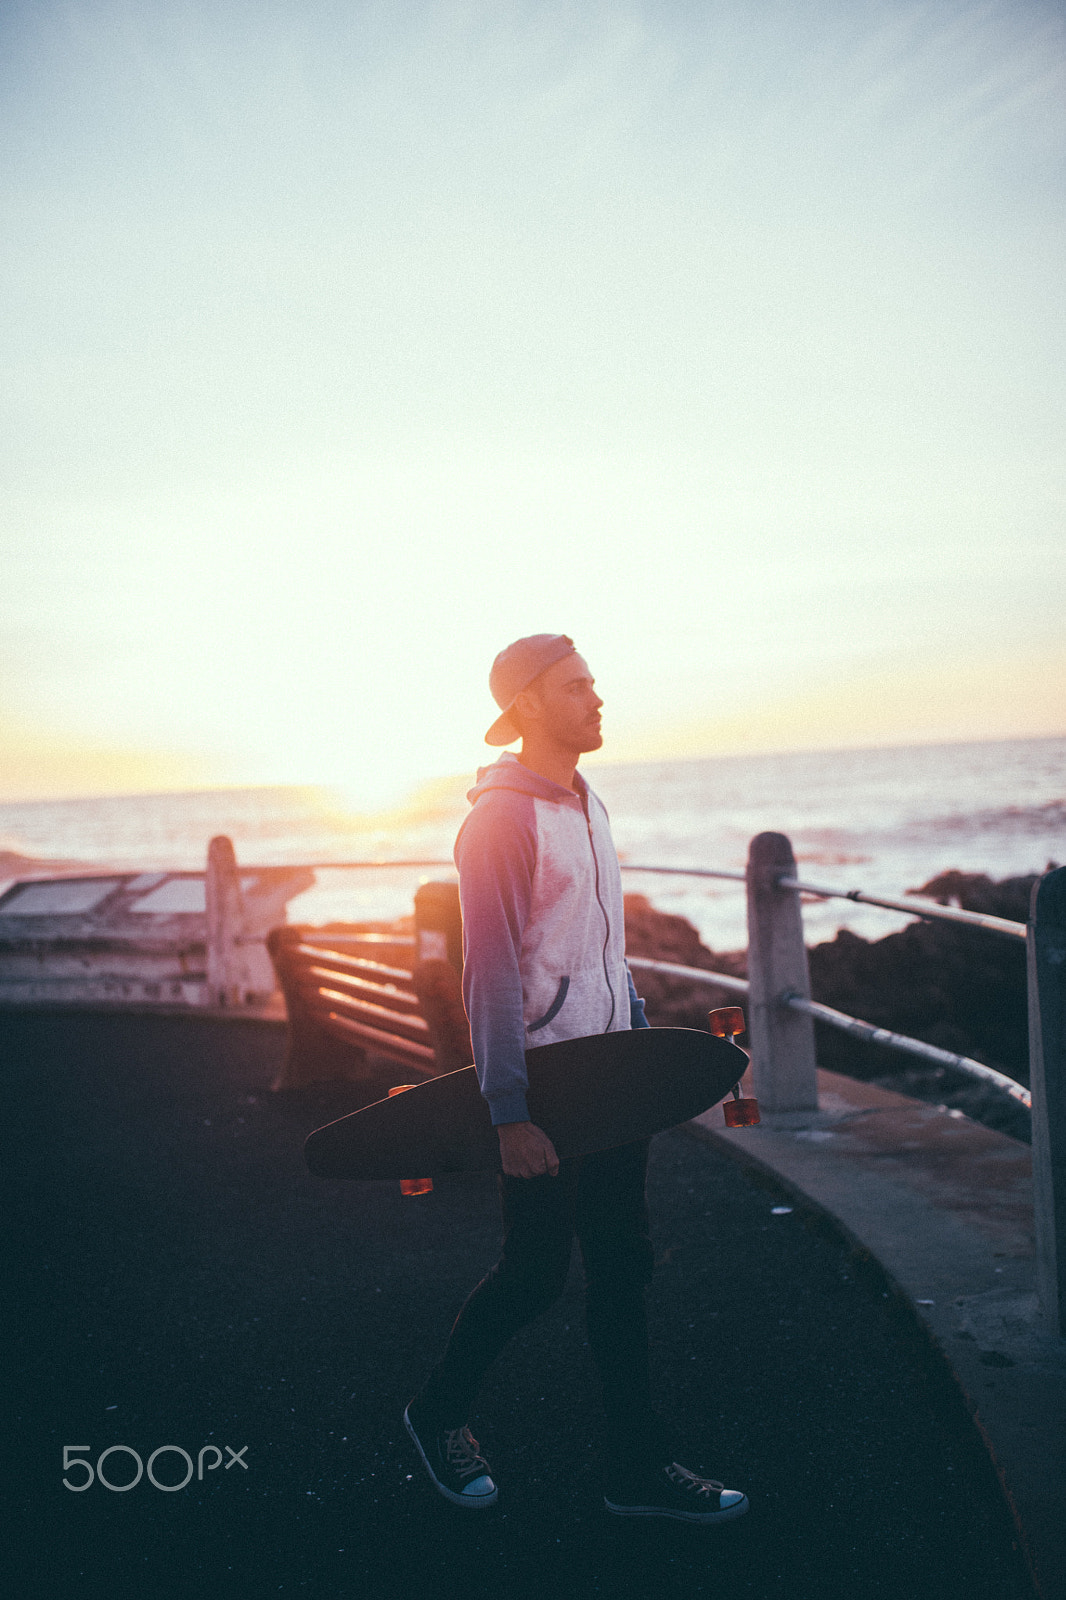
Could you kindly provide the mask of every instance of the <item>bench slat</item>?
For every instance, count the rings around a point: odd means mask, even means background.
[[[295,966],[302,965],[305,961],[321,965],[328,961],[329,967],[373,978],[389,978],[409,985],[413,975],[410,970],[396,968],[365,958],[345,956],[336,951],[322,947],[316,947],[302,943],[285,948],[285,960]]]
[[[402,1036],[413,1034],[418,1038],[429,1037],[428,1025],[421,1015],[404,1015],[367,1001],[355,999],[337,990],[321,987],[314,990],[302,990],[314,1010],[335,1010],[357,1022],[365,1018],[370,1026],[377,1026],[383,1023]]]
[[[395,986],[375,983],[363,978],[347,975],[322,966],[310,966],[299,970],[298,981],[305,986],[310,978],[317,987],[335,987],[346,993],[351,993],[358,998],[376,999],[383,1004],[408,1007],[413,1011],[417,1011],[419,1004],[417,996],[411,991],[402,990]]]
[[[405,1063],[426,1070],[431,1074],[435,1071],[435,1058],[432,1048],[368,1026],[352,1022],[337,1013],[329,1012],[322,1019],[322,1026],[349,1042],[379,1049],[382,1053],[399,1058]]]
[[[271,931],[267,944],[286,1002],[289,1021],[289,1050],[277,1087],[286,1087],[339,1075],[365,1079],[378,1069],[367,1065],[367,1052],[400,1061],[418,1081],[467,1063],[471,1058],[457,970],[441,959],[418,960],[416,940],[379,934],[371,937],[284,926]]]

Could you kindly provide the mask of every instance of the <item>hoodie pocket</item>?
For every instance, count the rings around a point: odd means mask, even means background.
[[[565,976],[560,979],[556,994],[547,1012],[536,1021],[528,1024],[527,1031],[532,1032],[540,1030],[549,1024],[559,1013],[565,1001],[570,984],[570,976]]]

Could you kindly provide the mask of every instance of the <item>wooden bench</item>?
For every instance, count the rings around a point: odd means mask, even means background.
[[[420,1079],[468,1066],[473,1058],[461,990],[461,926],[457,886],[452,883],[423,884],[416,895],[413,935],[352,927],[327,929],[285,925],[271,930],[266,943],[286,1005],[289,1029],[287,1055],[274,1088],[295,1087],[336,1076],[362,1080],[376,1075],[371,1058],[375,1056],[398,1062]]]

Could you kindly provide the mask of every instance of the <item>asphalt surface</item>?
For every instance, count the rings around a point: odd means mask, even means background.
[[[719,1531],[610,1517],[601,1506],[596,1380],[585,1347],[577,1261],[562,1301],[507,1349],[487,1382],[473,1426],[501,1487],[498,1507],[482,1514],[454,1509],[434,1493],[405,1435],[399,1413],[436,1353],[467,1290],[493,1261],[500,1233],[491,1178],[451,1178],[426,1197],[403,1199],[396,1184],[353,1185],[312,1179],[300,1156],[305,1132],[360,1103],[358,1090],[338,1084],[278,1096],[268,1091],[284,1036],[268,1024],[124,1015],[9,1012],[0,1016],[0,1073],[6,1099],[3,1213],[9,1230],[8,1286],[17,1285],[19,1349],[6,1368],[13,1397],[10,1592],[22,1595],[431,1597],[750,1596],[753,1600],[1014,1599],[1031,1595],[990,1466],[949,1375],[871,1260],[857,1255],[820,1220],[682,1129],[655,1140],[649,1188],[659,1263],[650,1301],[658,1390],[681,1460],[750,1493],[751,1514]],[[170,1492],[148,1481],[148,1459],[164,1445],[187,1451],[194,1476]],[[145,1472],[132,1488],[64,1488],[64,1446],[101,1468],[116,1487]],[[181,1483],[186,1460],[171,1448],[152,1464],[160,1484]]]

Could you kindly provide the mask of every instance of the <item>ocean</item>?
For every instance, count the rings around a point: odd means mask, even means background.
[[[630,863],[743,870],[750,837],[772,829],[790,836],[802,875],[819,884],[899,895],[949,868],[1000,877],[1037,872],[1066,860],[1066,738],[896,748],[740,756],[634,764],[590,764],[586,775],[609,808],[621,860]],[[202,868],[210,836],[228,832],[242,864],[449,858],[472,774],[431,783],[393,813],[355,816],[325,789],[282,787],[0,804],[0,852],[140,869]],[[289,920],[312,922],[390,917],[409,912],[418,881],[446,874],[446,869],[319,870],[316,885],[289,904]],[[660,909],[686,915],[712,949],[733,950],[746,944],[743,884],[666,878],[626,870],[625,888],[645,894]],[[904,924],[906,917],[845,902],[807,903],[804,914],[809,944],[831,937],[842,926],[873,939]]]

